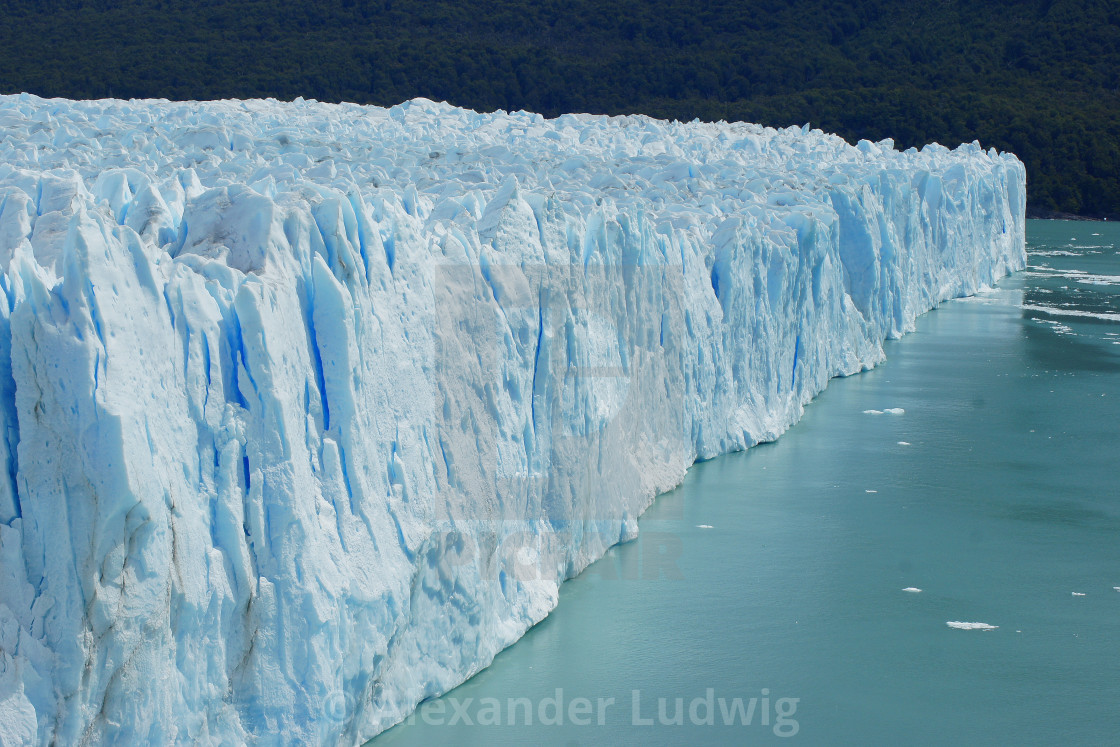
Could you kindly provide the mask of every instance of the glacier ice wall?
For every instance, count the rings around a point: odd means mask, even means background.
[[[944,299],[973,292],[1024,264],[1025,169],[1013,156],[970,146],[896,151],[890,142],[849,144],[818,131],[573,115],[479,114],[421,100],[388,109],[307,102],[71,102],[23,96],[0,99],[0,743],[355,743],[402,719],[420,699],[445,691],[483,667],[556,605],[558,585],[636,531],[636,517],[695,461],[778,437],[831,377],[863,370],[883,359],[882,340],[908,332],[916,316]]]

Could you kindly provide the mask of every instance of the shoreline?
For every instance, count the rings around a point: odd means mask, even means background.
[[[1062,212],[1058,211],[1036,210],[1028,208],[1026,214],[1026,219],[1049,220],[1066,220],[1084,222],[1107,222],[1120,220],[1120,216],[1114,215],[1092,215],[1088,216]]]

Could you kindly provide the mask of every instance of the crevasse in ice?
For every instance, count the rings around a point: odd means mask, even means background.
[[[480,114],[418,99],[390,109],[306,102],[73,102],[21,96],[0,99],[0,743],[355,743],[399,721],[423,698],[444,692],[484,666],[556,605],[558,585],[636,531],[636,517],[696,460],[778,437],[831,377],[858,372],[883,359],[882,341],[910,330],[916,316],[947,298],[974,292],[1024,263],[1025,170],[1013,156],[970,146],[897,152],[889,141],[854,145],[818,131],[576,115]]]

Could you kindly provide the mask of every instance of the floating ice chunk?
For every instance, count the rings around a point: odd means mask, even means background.
[[[877,493],[877,490],[873,489],[866,489],[865,492],[866,493],[872,494],[873,493]]]
[[[888,408],[884,410],[884,413],[895,415],[901,415],[905,413],[905,409],[896,407],[897,408]]]
[[[880,410],[870,409],[868,410],[864,410],[863,413],[866,414],[870,414],[879,415],[884,414],[884,411]]]
[[[971,622],[947,621],[947,626],[951,628],[965,630],[993,630],[1000,627],[980,622]]]
[[[1029,276],[1039,277],[1072,279],[1082,284],[1095,285],[1113,285],[1120,284],[1120,276],[1099,274],[1076,269],[1061,269],[1041,266],[1028,273]]]
[[[1077,592],[1071,592],[1072,596],[1086,596],[1086,594],[1085,593]]]
[[[901,446],[910,446],[911,444],[910,442],[904,441],[898,441],[897,444]]]
[[[1066,309],[1047,305],[1031,304],[1024,303],[1021,308],[1032,311],[1038,311],[1053,315],[1064,316],[1071,316],[1093,318],[1110,321],[1120,321],[1120,313],[1102,312],[1092,312],[1074,309]]]
[[[914,587],[907,587],[903,589],[902,590],[902,591],[912,593],[919,593],[923,590],[922,589]]]
[[[698,527],[696,528],[705,529],[712,529],[713,527],[712,525],[704,524],[695,525]]]

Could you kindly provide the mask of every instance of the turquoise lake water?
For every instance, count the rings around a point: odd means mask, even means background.
[[[641,538],[620,547],[561,588],[559,608],[477,676],[370,743],[375,747],[408,745],[1025,744],[1119,744],[1120,735],[1120,224],[1029,221],[1029,268],[975,299],[950,302],[919,319],[916,333],[887,344],[887,362],[872,371],[834,382],[779,441],[696,465],[679,488],[661,497],[640,520]],[[992,629],[960,629],[949,623],[982,623]]]

